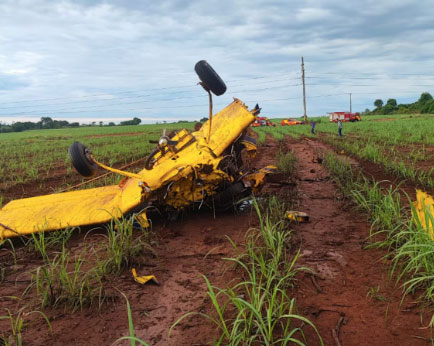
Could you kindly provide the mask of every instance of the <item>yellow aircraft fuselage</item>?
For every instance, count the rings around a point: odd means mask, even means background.
[[[131,211],[158,196],[164,195],[164,203],[176,209],[181,209],[196,201],[199,201],[214,194],[219,186],[224,182],[232,182],[234,177],[218,168],[223,156],[223,152],[232,145],[256,118],[241,101],[235,99],[232,103],[214,116],[211,131],[208,120],[199,131],[180,130],[173,138],[177,143],[172,150],[167,150],[164,154],[158,153],[155,157],[155,162],[151,170],[144,169],[119,185],[109,186],[21,199],[9,202],[0,211],[0,238],[30,234],[35,232],[56,230],[71,227],[104,223]]]

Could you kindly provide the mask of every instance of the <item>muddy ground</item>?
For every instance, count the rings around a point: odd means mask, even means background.
[[[310,319],[317,327],[326,345],[409,345],[426,345],[431,332],[427,327],[430,316],[428,311],[423,312],[414,299],[406,299],[400,306],[401,292],[388,278],[388,264],[383,261],[384,251],[366,249],[370,226],[365,215],[355,212],[351,206],[341,200],[337,187],[330,181],[328,171],[315,161],[318,150],[328,150],[320,141],[288,140],[282,145],[287,149],[293,149],[299,160],[295,181],[297,186],[291,189],[286,185],[271,184],[263,191],[268,194],[276,194],[284,198],[298,198],[299,209],[308,213],[311,218],[309,223],[294,226],[301,249],[300,264],[308,265],[317,274],[313,275],[303,274],[298,277],[298,287],[291,293],[297,297],[298,312]],[[149,284],[142,286],[133,281],[130,272],[126,271],[110,284],[127,295],[131,305],[136,335],[152,345],[211,345],[216,333],[215,327],[203,318],[196,316],[184,320],[174,330],[169,339],[168,332],[173,323],[184,314],[192,311],[212,313],[211,304],[206,295],[206,286],[202,275],[206,275],[214,285],[223,287],[238,276],[225,267],[223,258],[233,253],[227,237],[242,244],[246,230],[258,223],[251,211],[241,213],[212,214],[208,212],[192,213],[176,223],[156,225],[157,243],[153,246],[158,256],[137,268],[140,274],[155,274],[162,285]],[[24,332],[24,345],[111,345],[117,338],[129,334],[125,300],[119,298],[113,303],[106,303],[99,312],[96,308],[73,312],[62,309],[48,309],[44,311],[51,320],[53,335],[49,333],[41,318],[36,315],[24,316],[28,322]],[[7,268],[5,280],[0,284],[0,307],[14,310],[30,302],[28,297],[17,303],[6,296],[20,296],[28,284],[29,272],[39,264],[38,260],[26,253],[24,248],[17,248],[18,264]],[[274,163],[274,158],[280,144],[270,139],[265,146],[260,147],[255,165],[260,166]],[[84,243],[84,234],[76,234],[68,246],[79,249]],[[319,345],[318,340],[311,330],[305,329],[309,345]],[[0,254],[0,262],[10,262],[10,254],[3,250]],[[7,321],[0,321],[0,331],[10,328]],[[98,235],[85,240],[98,242]],[[340,325],[339,331],[331,332]]]
[[[429,312],[421,313],[421,307],[412,299],[406,299],[401,306],[401,290],[388,277],[388,263],[383,260],[385,252],[366,248],[369,229],[366,215],[358,213],[346,201],[342,201],[336,187],[329,179],[329,173],[321,164],[314,162],[319,153],[329,149],[318,140],[301,140],[290,145],[299,159],[299,173],[298,187],[301,198],[300,208],[311,216],[310,222],[296,226],[302,238],[302,261],[314,270],[317,275],[313,276],[307,275],[301,282],[297,297],[299,309],[316,324],[327,346],[337,344],[332,332],[341,324],[339,339],[340,345],[425,345],[431,332],[426,327],[430,320]]]

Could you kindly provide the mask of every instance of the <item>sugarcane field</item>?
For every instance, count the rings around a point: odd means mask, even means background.
[[[254,1],[248,9],[240,3],[161,2],[69,1],[32,0],[0,3],[0,141],[0,346],[107,345],[189,346],[203,345],[420,346],[434,344],[434,101],[432,94],[434,75],[426,72],[434,57],[416,50],[415,46],[433,26],[423,4],[378,2],[375,13],[356,1],[351,5],[360,18],[346,27],[326,23],[325,19],[344,15],[348,9],[341,4],[263,3]],[[382,13],[394,13],[399,9],[412,13],[414,25],[407,27],[389,15],[381,24],[374,19]],[[415,52],[413,65],[399,42],[413,29],[416,38],[404,48]],[[387,50],[367,51],[387,42]]]

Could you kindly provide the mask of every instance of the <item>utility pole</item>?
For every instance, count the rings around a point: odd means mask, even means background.
[[[352,93],[349,93],[350,99],[350,113],[352,113]]]
[[[304,63],[304,59],[302,56],[301,61],[302,76],[303,92],[303,97],[304,115],[304,120],[305,124],[307,121],[306,106],[306,102],[305,85],[305,78]]]

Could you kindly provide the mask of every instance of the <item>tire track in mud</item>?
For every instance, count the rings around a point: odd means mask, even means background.
[[[339,341],[342,346],[359,345],[426,345],[429,337],[429,329],[423,327],[428,325],[430,318],[428,313],[421,313],[420,306],[406,298],[400,307],[401,291],[388,278],[388,268],[383,259],[384,251],[365,248],[370,226],[365,215],[356,213],[345,201],[340,201],[337,187],[330,181],[328,172],[320,163],[314,162],[319,151],[327,151],[327,147],[319,141],[301,140],[295,142],[291,140],[290,148],[294,151],[298,159],[298,187],[301,198],[299,209],[310,214],[310,223],[295,225],[301,236],[301,262],[314,270],[316,274],[313,279],[311,275],[305,274],[300,283],[300,288],[296,294],[299,311],[305,314],[317,327],[326,345],[337,345],[336,328],[340,329]],[[310,345],[319,344],[312,334],[308,339]]]

